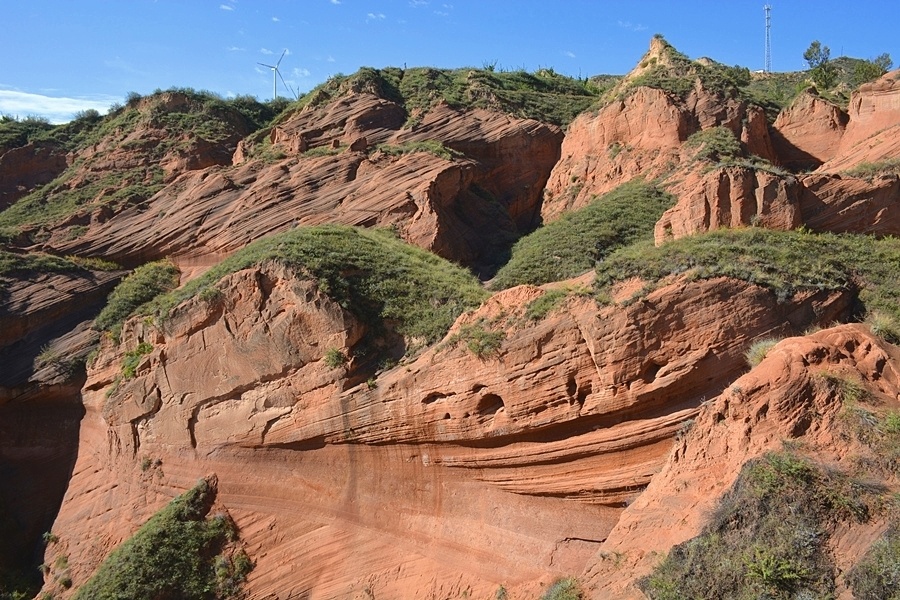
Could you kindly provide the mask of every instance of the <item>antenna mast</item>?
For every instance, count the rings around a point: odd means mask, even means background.
[[[764,5],[765,17],[765,56],[764,71],[767,73],[771,72],[771,43],[770,39],[771,17],[771,5],[768,4]]]

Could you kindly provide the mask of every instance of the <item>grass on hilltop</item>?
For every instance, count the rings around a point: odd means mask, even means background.
[[[615,249],[640,240],[652,240],[654,225],[665,210],[673,205],[674,198],[652,184],[636,179],[594,200],[586,207],[566,214],[557,220],[520,239],[512,248],[510,260],[498,272],[491,284],[492,289],[498,290],[526,283],[536,285],[567,279],[591,270],[597,263]]]
[[[432,343],[440,339],[462,312],[478,306],[488,295],[471,273],[431,253],[401,241],[388,231],[364,229],[335,225],[300,228],[253,242],[187,285],[157,298],[148,308],[164,319],[172,307],[197,294],[214,297],[216,283],[228,274],[272,260],[293,268],[317,281],[320,289],[357,317],[377,330],[381,330],[388,324],[395,324],[398,332],[411,339]]]
[[[870,236],[850,234],[812,233],[805,231],[778,231],[752,227],[741,229],[715,231],[677,239],[655,247],[651,241],[639,242],[614,252],[597,266],[596,290],[603,292],[613,283],[636,277],[644,279],[651,288],[667,276],[685,274],[693,278],[731,277],[760,285],[773,291],[780,300],[786,300],[799,290],[859,290],[859,298],[867,312],[880,311],[896,319],[900,318],[900,238],[877,239]]]
[[[214,144],[234,145],[247,134],[268,124],[280,105],[264,104],[245,96],[227,100],[207,92],[198,92],[188,87],[156,92],[146,97],[131,93],[126,104],[113,107],[108,115],[102,117],[95,111],[86,111],[67,124],[51,126],[38,119],[15,120],[7,117],[0,120],[0,151],[30,142],[45,142],[73,152],[97,145],[106,146],[109,151],[125,150],[140,157],[130,167],[94,170],[80,158],[54,180],[37,188],[0,213],[0,239],[13,240],[21,228],[53,223],[88,207],[111,205],[115,207],[143,202],[163,188],[164,174],[158,163],[170,151],[190,153],[198,139]],[[134,140],[132,134],[142,127],[164,134]],[[165,107],[162,99],[173,94],[182,99]],[[91,163],[105,160],[106,152],[87,159]]]
[[[532,73],[523,69],[505,70],[494,65],[487,65],[483,68],[443,69],[424,67],[402,69],[393,67],[378,69],[364,67],[351,76],[338,75],[312,90],[293,106],[297,109],[308,105],[319,106],[351,90],[368,92],[403,105],[410,117],[407,126],[414,127],[417,122],[416,117],[442,101],[457,109],[485,108],[564,126],[595,102],[599,92],[599,85],[605,85],[605,79],[592,80],[571,78],[557,73],[552,68],[541,68]]]

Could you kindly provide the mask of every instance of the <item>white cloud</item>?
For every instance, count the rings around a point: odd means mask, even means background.
[[[232,46],[227,49],[230,51],[235,52],[239,51],[241,52],[246,51],[246,48]]]
[[[336,60],[333,56],[329,55],[326,59],[326,63],[327,62],[333,63],[337,61]]]
[[[260,52],[265,55],[270,55],[274,54],[274,52],[266,48],[262,48],[261,47]]]
[[[367,14],[367,21],[372,20],[382,20],[386,18],[384,14],[382,13],[371,13],[371,12]]]
[[[410,0],[409,5],[414,8],[427,5],[428,4],[428,0]]]
[[[220,4],[219,7],[222,10],[229,11],[233,11],[234,9],[234,7],[226,4]]]
[[[55,97],[12,90],[6,90],[0,89],[0,114],[22,117],[31,116],[45,117],[52,123],[62,123],[70,121],[77,112],[90,109],[94,109],[101,113],[106,113],[111,104],[122,101],[123,97],[107,96],[97,96],[86,98]]]
[[[281,20],[277,17],[273,16],[272,19],[273,22],[278,22]]]
[[[647,26],[638,23],[638,24],[631,23],[630,21],[618,21],[617,24],[620,28],[626,29],[637,32],[646,30]]]
[[[309,70],[304,68],[294,68],[292,71],[292,75],[295,77],[309,77],[311,74]]]
[[[339,5],[341,4],[341,0],[330,0],[330,3],[334,5]]]
[[[572,58],[576,58],[576,54],[574,52],[570,51],[565,51],[564,54],[569,57]]]

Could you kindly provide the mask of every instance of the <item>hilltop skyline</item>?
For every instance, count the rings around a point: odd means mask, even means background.
[[[485,67],[508,70],[549,68],[573,77],[628,73],[646,51],[651,37],[658,33],[691,58],[706,56],[726,64],[763,69],[765,32],[763,2],[751,0],[723,3],[696,0],[676,3],[653,0],[637,3],[566,0],[555,4],[533,0],[488,2],[433,0],[313,0],[295,4],[274,0],[214,0],[188,3],[171,0],[134,0],[112,3],[88,0],[74,4],[58,0],[40,0],[6,6],[7,22],[14,24],[0,42],[0,50],[8,59],[0,76],[0,115],[43,116],[54,122],[68,121],[76,111],[92,108],[103,112],[131,92],[147,94],[161,88],[186,87],[211,91],[223,96],[250,95],[266,100],[272,97],[272,71],[257,63],[272,64],[286,50],[280,71],[293,92],[301,95],[337,73],[350,74],[364,66]],[[893,30],[900,8],[889,1],[865,2],[852,13],[842,9],[845,4],[829,0],[810,5],[799,1],[772,2],[772,71],[792,71],[806,68],[801,55],[814,38],[830,47],[832,57],[872,58],[886,52],[900,59]],[[279,79],[279,95],[290,96]]]

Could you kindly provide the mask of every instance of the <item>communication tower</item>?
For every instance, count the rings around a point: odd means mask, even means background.
[[[765,17],[765,56],[764,71],[768,74],[771,70],[771,39],[770,35],[771,23],[771,5],[768,4],[764,5]]]

